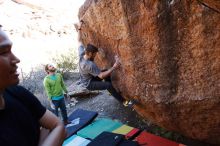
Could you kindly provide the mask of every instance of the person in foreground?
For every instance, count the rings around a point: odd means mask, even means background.
[[[115,57],[115,62],[112,67],[106,70],[101,71],[94,61],[95,58],[99,50],[98,48],[91,44],[87,44],[87,45],[84,49],[84,47],[82,43],[80,32],[82,27],[83,21],[81,20],[79,25],[75,24],[75,27],[78,33],[78,40],[79,50],[78,48],[79,54],[79,68],[80,78],[80,82],[83,86],[89,90],[105,90],[107,89],[111,94],[114,97],[125,106],[133,107],[134,103],[133,101],[128,101],[123,98],[116,90],[113,86],[111,82],[111,76],[112,72],[119,68],[120,64],[119,59],[117,55]]]
[[[0,145],[3,146],[61,146],[63,142],[66,135],[63,123],[52,113],[44,108],[37,98],[31,93],[26,89],[18,85],[19,81],[17,69],[17,65],[20,61],[12,52],[12,43],[7,36],[0,25],[0,131]],[[47,129],[49,132],[45,138],[41,136],[46,133],[40,132],[44,130],[41,129]],[[40,136],[42,139],[40,142]]]
[[[67,113],[64,96],[64,91],[67,95],[67,89],[64,83],[62,75],[60,73],[56,73],[56,69],[53,65],[49,64],[48,63],[45,67],[45,71],[46,71],[48,75],[44,78],[44,85],[46,92],[48,96],[48,100],[52,102],[52,103],[55,107],[55,113],[57,116],[58,118],[58,109],[60,108],[64,124],[66,125],[69,123],[67,115]]]

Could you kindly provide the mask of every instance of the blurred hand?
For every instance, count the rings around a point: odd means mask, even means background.
[[[99,57],[100,55],[103,60],[106,56],[103,48],[98,48],[98,51]]]
[[[67,100],[69,98],[70,100],[70,95],[68,93],[64,93],[64,96]]]
[[[81,30],[81,28],[83,23],[82,19],[79,23],[75,23],[74,26],[77,32],[80,30]]]
[[[120,67],[120,60],[118,56],[119,55],[115,55],[115,62],[113,66],[114,69],[116,69]]]
[[[49,100],[51,109],[55,110],[55,106],[52,101],[53,100]]]
[[[79,28],[78,24],[75,23],[74,26],[76,31],[78,32],[78,28]]]
[[[117,55],[114,56],[115,60],[115,61],[119,61],[119,56]]]

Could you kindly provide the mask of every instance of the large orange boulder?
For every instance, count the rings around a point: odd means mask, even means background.
[[[121,92],[124,97],[137,99],[141,104],[134,107],[140,115],[167,129],[175,131],[192,138],[201,140],[215,144],[220,144],[220,43],[220,0],[201,0],[196,1],[188,0],[141,0],[87,0],[80,10],[79,16],[84,22],[82,29],[82,37],[84,44],[91,43],[103,49],[97,58],[98,65],[104,68],[109,67],[114,63],[114,55],[118,54],[121,60],[121,68],[114,73],[114,86]]]

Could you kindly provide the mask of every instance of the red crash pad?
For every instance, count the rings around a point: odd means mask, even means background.
[[[182,144],[180,144],[170,140],[154,135],[149,133],[145,131],[144,131],[140,133],[141,134],[137,136],[136,139],[136,141],[140,144],[138,145],[145,146],[185,146]]]

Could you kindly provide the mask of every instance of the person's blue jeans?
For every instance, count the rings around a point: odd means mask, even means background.
[[[62,117],[63,119],[63,121],[67,121],[68,120],[66,107],[64,98],[63,98],[59,100],[52,100],[53,105],[54,103],[55,108],[54,112],[56,112],[54,114],[58,117],[59,116],[58,111],[59,107],[60,108]]]

